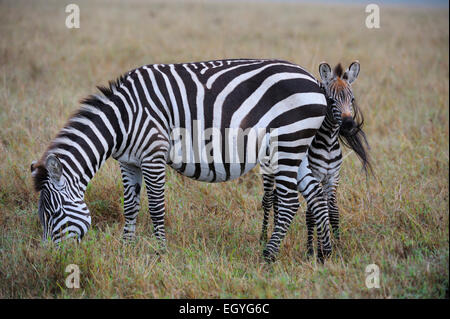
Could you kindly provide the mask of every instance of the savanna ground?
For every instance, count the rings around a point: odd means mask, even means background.
[[[290,3],[192,2],[94,2],[74,1],[81,9],[81,29],[65,28],[65,2],[44,2],[0,1],[0,298],[25,297],[62,298],[66,297],[175,298],[241,297],[256,298],[448,298],[449,235],[448,192],[449,155],[449,59],[448,9],[381,7],[381,29],[365,28],[366,13],[363,6],[310,5]],[[142,210],[138,218],[138,241],[134,244],[122,244],[122,184],[117,162],[110,159],[88,186],[86,198],[93,219],[92,228],[81,245],[63,244],[59,250],[41,246],[41,226],[36,212],[38,196],[33,190],[29,169],[31,161],[39,157],[70,115],[79,107],[78,101],[126,71],[144,64],[198,61],[234,57],[258,57],[283,59],[298,63],[317,75],[318,64],[325,59],[333,65],[340,61],[347,65],[356,58],[361,62],[361,73],[354,85],[354,92],[366,118],[365,128],[371,145],[371,154],[376,176],[366,180],[356,156],[346,151],[338,199],[341,209],[342,241],[324,266],[306,258],[306,232],[303,202],[280,251],[279,260],[269,267],[263,262],[260,243],[262,186],[257,170],[229,183],[209,184],[192,181],[169,170],[166,193],[168,253],[158,259],[144,192]],[[81,289],[67,289],[65,267],[76,263],[81,269]],[[380,267],[380,289],[367,289],[365,267],[374,263]]]

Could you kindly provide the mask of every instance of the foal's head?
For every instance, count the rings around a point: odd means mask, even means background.
[[[324,62],[319,65],[319,72],[328,102],[334,121],[339,124],[339,136],[344,145],[353,149],[361,161],[366,172],[371,169],[371,165],[367,153],[369,146],[365,134],[362,129],[364,119],[360,110],[355,100],[352,88],[352,84],[359,75],[360,65],[358,61],[351,63],[345,73],[340,63],[332,70],[329,64]]]

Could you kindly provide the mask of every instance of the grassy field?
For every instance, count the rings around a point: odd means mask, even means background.
[[[303,5],[291,3],[191,2],[78,2],[81,13],[81,29],[65,28],[65,1],[42,2],[0,1],[0,298],[118,297],[123,298],[224,298],[448,298],[449,268],[449,64],[448,9],[402,8],[381,7],[381,29],[366,29],[366,14],[362,6]],[[188,180],[169,170],[166,194],[168,253],[157,258],[145,193],[142,193],[143,208],[138,218],[138,240],[133,244],[122,244],[122,185],[117,161],[109,160],[88,186],[86,198],[93,219],[92,228],[81,245],[63,244],[61,249],[45,248],[40,244],[41,228],[37,214],[38,194],[33,191],[29,168],[32,160],[38,159],[71,113],[79,107],[78,101],[126,71],[144,64],[184,62],[233,57],[256,57],[285,59],[300,64],[315,74],[321,61],[349,63],[358,58],[362,71],[353,89],[364,114],[376,177],[366,181],[356,156],[346,151],[338,197],[342,218],[342,242],[324,266],[306,258],[306,231],[303,202],[281,249],[278,261],[269,267],[263,261],[259,238],[262,216],[262,185],[256,170],[233,182],[212,185]],[[65,267],[76,263],[81,271],[81,289],[67,289]],[[380,267],[380,289],[367,289],[365,267],[374,263]]]

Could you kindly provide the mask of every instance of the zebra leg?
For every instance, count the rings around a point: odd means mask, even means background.
[[[140,168],[133,165],[129,165],[124,163],[119,163],[123,182],[124,190],[124,214],[125,222],[123,232],[123,239],[127,240],[131,240],[135,238],[136,219],[140,209],[140,193],[142,182],[142,172]]]
[[[308,199],[308,204],[317,228],[318,242],[318,259],[321,263],[327,257],[331,254],[332,249],[330,240],[329,219],[327,202],[323,194],[322,187],[319,191],[315,196],[316,197]]]
[[[267,244],[267,229],[270,212],[272,210],[274,194],[273,195],[274,178],[272,175],[264,174],[262,175],[263,181],[264,195],[262,200],[262,204],[264,212],[262,227],[262,231],[260,239],[260,243]]]
[[[313,251],[312,246],[312,242],[314,227],[314,223],[317,228],[318,240],[318,257],[319,261],[323,261],[324,257],[327,257],[331,252],[330,233],[329,226],[328,205],[321,185],[313,176],[308,174],[302,180],[299,184],[299,190],[307,202],[307,213],[308,243],[311,241],[311,245],[308,245],[308,254]]]
[[[315,222],[311,212],[308,208],[306,211],[306,216],[307,236],[307,255],[310,256],[314,255],[313,241],[314,241]]]
[[[278,212],[272,235],[263,252],[264,257],[267,262],[274,262],[277,255],[281,244],[297,211],[299,206],[298,197],[298,192],[296,188],[297,184],[296,174],[290,174],[294,176],[290,176],[287,174],[278,174],[275,178],[275,200],[277,203]]]
[[[325,192],[327,193],[327,201],[329,214],[330,222],[334,236],[337,242],[340,238],[339,225],[339,211],[337,203],[336,194],[336,190],[337,186],[336,184],[326,188]]]
[[[143,162],[142,169],[147,189],[148,202],[150,215],[152,220],[155,237],[158,239],[160,251],[165,251],[166,245],[165,229],[164,225],[165,209],[165,198],[164,194],[166,161],[164,156],[160,156]]]
[[[274,220],[273,225],[275,226],[277,222],[278,214],[278,200],[276,195],[274,192],[273,197],[273,203],[274,213],[273,217],[274,215]]]

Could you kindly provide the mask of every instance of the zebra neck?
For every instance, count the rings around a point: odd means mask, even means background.
[[[71,185],[73,189],[78,190],[83,195],[89,182],[108,158],[116,153],[125,146],[126,134],[125,123],[117,106],[110,101],[98,96],[96,97],[90,97],[82,102],[83,106],[69,121],[53,141],[47,153],[55,153],[63,166],[63,174],[67,182]]]
[[[339,123],[333,121],[331,117],[333,116],[328,113],[327,114],[323,122],[321,127],[319,128],[319,132],[333,141],[337,141],[338,139],[340,127]]]
[[[317,132],[315,137],[310,147],[313,153],[322,150],[326,150],[328,153],[335,149],[339,148],[339,139],[338,141],[339,133],[339,128],[340,128],[338,123],[334,123],[328,116],[326,116],[321,126]]]

